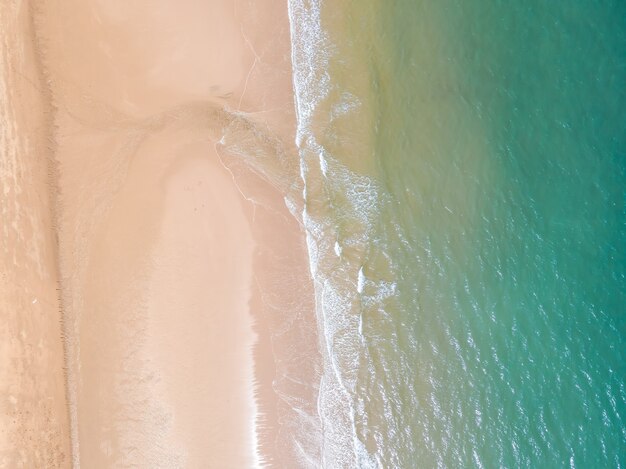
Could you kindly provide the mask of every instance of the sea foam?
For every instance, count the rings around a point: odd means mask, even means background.
[[[363,398],[358,396],[359,373],[368,367],[367,339],[363,336],[365,311],[383,311],[382,301],[395,292],[394,282],[366,278],[368,258],[373,251],[384,251],[384,245],[376,236],[377,219],[388,201],[382,188],[374,178],[354,172],[322,142],[333,120],[361,112],[362,104],[356,95],[336,88],[330,70],[337,51],[322,24],[322,1],[290,0],[289,7],[292,42],[293,79],[297,117],[297,133],[296,142],[299,151],[303,204],[289,203],[292,207],[303,206],[299,216],[305,228],[312,276],[314,280],[318,323],[324,367],[320,385],[319,412],[323,427],[320,465],[324,467],[379,467],[375,453],[365,445],[360,429],[364,418]],[[394,269],[387,261],[376,269],[389,273]],[[377,256],[388,261],[389,257]]]

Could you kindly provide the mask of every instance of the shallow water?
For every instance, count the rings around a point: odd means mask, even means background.
[[[318,404],[324,425],[323,462],[327,467],[623,467],[626,463],[626,319],[626,206],[626,5],[619,1],[551,3],[534,1],[517,4],[481,1],[323,2],[290,1],[301,164],[305,204],[303,212],[317,293],[318,320],[323,334],[324,371]]]

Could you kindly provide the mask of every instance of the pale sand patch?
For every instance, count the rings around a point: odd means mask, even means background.
[[[252,274],[253,239],[241,203],[241,198],[229,175],[205,144],[184,150],[187,154],[178,160],[166,184],[166,196],[162,229],[154,251],[158,256],[154,275],[150,280],[149,306],[152,310],[148,348],[154,361],[160,364],[167,401],[175,411],[172,431],[188,451],[187,467],[250,467],[258,463],[255,450],[256,440],[254,424],[253,366],[252,347],[255,339],[251,326],[252,317],[248,312]]]
[[[56,245],[54,237],[49,182],[49,111],[44,83],[41,77],[33,44],[33,34],[28,2],[2,1],[0,5],[0,468],[69,467],[71,462],[68,417],[66,402],[56,262]]]
[[[80,377],[77,396],[80,460],[84,467],[100,467],[136,465],[143,467],[251,467],[254,460],[252,373],[252,333],[247,306],[250,294],[253,242],[236,187],[214,153],[214,144],[195,132],[172,127],[148,136],[136,151],[124,182],[117,192],[106,218],[95,231],[82,289],[83,312],[78,319]]]

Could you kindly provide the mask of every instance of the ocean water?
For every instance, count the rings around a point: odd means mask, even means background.
[[[626,467],[626,3],[618,0],[526,1],[522,2],[443,0],[352,1],[289,0],[302,189],[291,203],[306,228],[324,365],[318,405],[322,425],[321,464],[326,467]],[[316,465],[303,456],[303,465]]]

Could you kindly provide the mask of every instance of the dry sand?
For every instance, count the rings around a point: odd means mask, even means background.
[[[65,393],[56,254],[52,217],[52,205],[49,196],[49,162],[50,112],[45,84],[41,78],[35,53],[30,12],[26,2],[2,1],[0,5],[0,468],[70,467],[69,430]]]
[[[301,413],[315,415],[316,388],[306,385],[320,375],[312,290],[301,228],[282,201],[297,171],[286,3],[269,0],[188,0],[177,2],[166,0],[41,0],[34,3],[39,48],[46,80],[39,80],[26,3],[2,5],[2,28],[13,14],[17,43],[3,42],[3,92],[15,98],[0,102],[3,121],[17,123],[3,129],[2,196],[3,247],[0,315],[9,328],[0,330],[2,347],[0,464],[14,467],[61,467],[70,465],[70,439],[74,464],[87,468],[114,467],[252,467],[263,461],[287,468],[298,464],[298,455],[288,443],[298,431],[314,437],[319,427],[313,418],[305,426],[295,422]],[[51,135],[58,172],[52,179],[61,191],[49,201],[46,143]],[[64,387],[57,272],[60,276],[67,361],[67,407]],[[242,164],[241,155],[259,150],[271,156]],[[52,97],[55,124],[50,127],[44,103]],[[58,214],[58,262],[53,234],[55,206]],[[12,64],[30,79],[20,79],[7,64]]]

